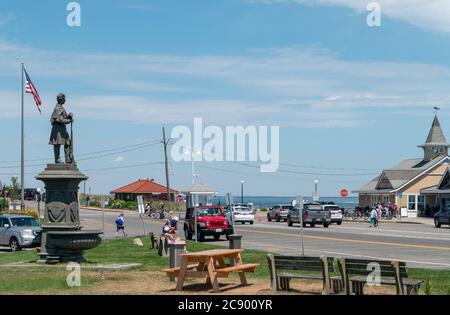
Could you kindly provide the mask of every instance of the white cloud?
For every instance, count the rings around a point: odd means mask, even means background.
[[[119,163],[124,161],[126,159],[122,156],[117,156],[114,160],[115,163]]]
[[[378,0],[374,1],[370,0],[246,0],[250,3],[258,3],[269,4],[287,2],[295,2],[300,4],[313,5],[342,6],[350,8],[360,13],[365,13],[368,2],[376,2],[380,4],[382,14],[388,17],[405,21],[416,26],[442,32],[450,32],[450,1],[446,0]]]
[[[85,54],[74,54],[35,49],[0,41],[0,80],[18,80],[20,74],[17,70],[22,59],[30,65],[28,70],[44,101],[44,111],[51,111],[60,88],[50,84],[55,90],[41,90],[42,81],[58,79],[58,85],[66,86],[67,106],[79,116],[88,119],[100,113],[104,119],[152,124],[168,123],[173,124],[192,123],[193,117],[202,117],[208,124],[280,124],[292,126],[317,127],[321,126],[346,127],[355,126],[372,119],[370,111],[381,109],[424,109],[435,105],[450,106],[448,87],[450,80],[450,69],[445,66],[426,64],[391,62],[359,62],[342,60],[325,50],[296,47],[254,51],[241,55],[232,56],[210,55],[185,56],[181,55]],[[1,118],[17,117],[20,93],[3,89],[0,93]],[[83,94],[71,89],[74,84],[82,87]]]

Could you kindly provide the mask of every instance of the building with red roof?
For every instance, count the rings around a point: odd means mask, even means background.
[[[157,183],[152,179],[139,179],[139,180],[127,185],[111,191],[115,199],[119,199],[129,201],[135,201],[138,195],[142,195],[145,200],[168,200],[167,195],[167,187]],[[170,200],[174,200],[174,196],[177,192],[176,190],[170,189]]]

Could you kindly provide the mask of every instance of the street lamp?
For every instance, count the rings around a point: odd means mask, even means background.
[[[241,203],[243,204],[244,203],[243,198],[244,180],[241,180]]]
[[[197,177],[198,179],[198,174],[195,173],[194,163],[195,157],[195,155],[200,155],[201,153],[199,149],[197,148],[192,148],[188,147],[187,149],[186,147],[185,154],[189,156],[190,156],[192,173],[192,184],[195,184],[196,180]]]

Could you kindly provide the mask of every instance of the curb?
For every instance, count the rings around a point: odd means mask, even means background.
[[[66,264],[59,264],[53,265],[45,264],[41,264],[26,262],[21,262],[17,263],[0,265],[0,270],[17,269],[47,270],[66,270],[67,266]],[[99,271],[123,271],[141,267],[143,265],[140,263],[124,263],[120,264],[111,264],[101,265],[103,264],[95,265],[85,265],[81,264],[80,267],[82,270]]]
[[[117,213],[125,212],[138,213],[137,210],[123,209],[112,209],[92,207],[85,207],[81,206],[80,209],[92,211],[93,211],[103,212],[101,211]]]
[[[432,225],[432,222],[428,223],[423,222],[405,221],[380,221],[380,223],[399,224],[407,224],[428,225]],[[368,223],[368,221],[362,220],[348,220],[344,219],[343,222],[347,222],[362,223]]]

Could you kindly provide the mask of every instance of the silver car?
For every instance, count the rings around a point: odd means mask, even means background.
[[[10,247],[11,251],[17,251],[23,249],[21,248],[39,246],[40,242],[40,236],[42,229],[36,219],[32,216],[18,215],[0,215],[0,246],[6,246]]]
[[[272,220],[276,220],[278,222],[282,219],[285,223],[287,220],[288,212],[294,208],[292,205],[276,205],[268,211],[267,215],[267,219],[270,223]]]
[[[327,229],[331,222],[331,216],[330,211],[326,210],[319,204],[314,204],[304,204],[302,212],[302,216],[303,228],[308,224],[313,228],[316,224],[320,224]],[[300,223],[300,212],[298,208],[293,208],[295,209],[290,210],[288,214],[287,221],[288,226],[293,226],[294,223]]]

